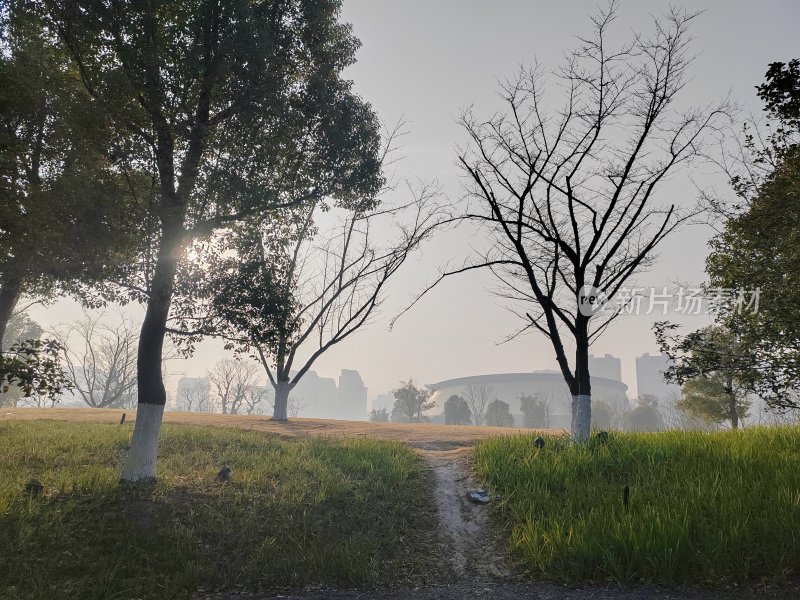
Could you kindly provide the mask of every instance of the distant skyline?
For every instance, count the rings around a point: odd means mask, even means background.
[[[404,159],[396,165],[396,178],[436,180],[450,199],[457,200],[462,192],[454,149],[465,140],[456,122],[460,109],[474,104],[477,115],[490,115],[497,107],[498,81],[513,75],[520,63],[537,61],[547,70],[558,67],[564,54],[589,27],[588,16],[596,11],[597,1],[550,3],[511,1],[440,0],[436,1],[345,0],[343,15],[362,42],[357,64],[346,71],[358,91],[388,124],[405,117],[411,131],[402,141]],[[407,303],[409,295],[431,279],[442,264],[465,255],[473,239],[464,230],[449,232],[430,243],[392,282],[383,310],[368,329],[354,336],[321,357],[312,368],[322,377],[337,377],[342,369],[358,370],[372,399],[411,377],[424,384],[463,376],[556,368],[549,341],[535,334],[498,346],[519,324],[491,291],[493,280],[484,272],[452,280],[433,292],[388,331],[389,320]],[[742,106],[742,114],[762,112],[753,87],[762,82],[768,63],[797,57],[796,25],[800,20],[800,4],[794,1],[738,2],[704,0],[682,4],[691,10],[703,10],[693,28],[697,58],[683,100],[688,104],[707,104],[727,94]],[[657,265],[637,280],[644,286],[667,286],[679,283],[699,284],[704,281],[704,262],[710,230],[697,226],[680,231],[661,247]],[[635,357],[658,351],[650,327],[659,315],[621,317],[590,350],[596,357],[609,353],[621,359],[622,376],[632,398],[636,395]],[[167,386],[174,394],[179,376],[201,376],[217,359],[228,356],[218,341],[200,343],[194,358],[169,362]],[[662,2],[621,2],[614,33],[627,40],[632,30],[647,30],[651,14],[659,14],[669,6]],[[54,306],[32,308],[31,316],[46,327],[78,318],[81,310],[73,301],[60,301]],[[697,188],[683,171],[661,188],[661,198],[684,204],[694,201]],[[698,186],[716,185],[719,191],[727,191],[725,181],[702,168],[690,174]],[[697,327],[708,323],[707,317],[670,318]],[[128,311],[139,319],[143,311],[136,306]]]

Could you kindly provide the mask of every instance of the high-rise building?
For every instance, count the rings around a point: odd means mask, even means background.
[[[600,358],[590,354],[589,357],[589,368],[591,377],[601,377],[617,381],[621,381],[621,360],[615,357],[610,354],[606,354]]]
[[[663,373],[670,365],[669,358],[663,355],[652,355],[645,353],[636,359],[637,392],[639,396],[648,395],[654,396],[661,401],[671,400],[673,398],[680,395],[680,386],[665,381]]]
[[[364,420],[367,416],[367,390],[358,371],[342,368],[339,379],[337,413],[339,414],[338,418],[350,420]]]
[[[396,400],[393,392],[397,390],[390,390],[390,391],[376,396],[372,400],[370,410],[379,410],[384,409],[391,414]]]
[[[340,375],[338,388],[336,379],[320,377],[314,370],[307,371],[290,393],[290,398],[294,398],[302,407],[299,415],[304,417],[354,420],[364,420],[367,416],[367,390],[358,371],[343,369]]]

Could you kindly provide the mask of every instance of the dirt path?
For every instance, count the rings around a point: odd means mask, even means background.
[[[426,460],[434,477],[434,494],[445,554],[451,563],[442,569],[441,584],[409,589],[339,590],[324,588],[276,592],[246,592],[235,590],[209,594],[199,593],[192,597],[196,600],[264,600],[280,598],[286,600],[459,600],[473,598],[500,600],[687,600],[776,600],[800,599],[800,588],[796,585],[780,589],[751,587],[746,589],[704,590],[681,588],[598,586],[565,586],[513,580],[488,521],[488,509],[468,502],[465,497],[467,491],[478,486],[471,476],[469,461],[471,444],[487,437],[517,433],[516,429],[458,426],[383,424],[313,419],[297,419],[288,424],[276,424],[263,417],[178,413],[165,413],[165,422],[252,429],[287,437],[365,437],[403,441],[414,447]],[[123,411],[108,409],[41,409],[7,408],[0,411],[0,420],[50,419],[91,422],[118,423]],[[128,410],[127,419],[132,420],[136,414]]]
[[[469,447],[449,448],[440,444],[422,444],[416,448],[433,472],[435,484],[433,492],[440,526],[440,534],[445,556],[450,558],[453,573],[457,581],[489,582],[509,579],[511,574],[489,523],[488,507],[471,503],[466,497],[467,492],[479,487],[472,476],[470,463],[471,451]]]

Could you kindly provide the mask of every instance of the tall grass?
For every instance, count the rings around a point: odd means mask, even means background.
[[[498,437],[480,443],[474,452],[476,473],[501,497],[496,513],[507,534],[511,556],[535,576],[558,580],[713,584],[765,580],[776,582],[800,575],[800,428],[788,427],[712,433],[672,432],[653,434],[611,434],[606,444],[595,438],[586,445],[574,445],[565,439],[548,438],[543,449],[535,448],[532,436]],[[623,503],[624,487],[629,486],[629,505]]]
[[[370,585],[419,579],[429,569],[428,556],[436,549],[433,511],[428,504],[426,474],[418,456],[400,443],[365,440],[323,440],[283,441],[257,432],[183,426],[164,426],[160,456],[159,482],[151,489],[121,487],[117,479],[131,431],[128,426],[43,422],[0,422],[0,598],[182,598],[199,589],[292,587],[313,584]],[[22,491],[30,477],[42,481],[45,493],[33,498]],[[215,479],[223,461],[233,468],[232,480],[223,484]]]

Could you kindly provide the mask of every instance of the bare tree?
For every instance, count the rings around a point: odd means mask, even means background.
[[[288,405],[291,391],[321,355],[370,323],[383,300],[387,284],[410,256],[442,224],[441,207],[437,205],[438,189],[426,185],[415,189],[408,186],[413,199],[406,204],[388,206],[372,200],[359,209],[328,213],[323,220],[333,225],[324,226],[316,222],[326,207],[319,203],[286,212],[282,218],[255,224],[247,231],[220,242],[225,252],[216,247],[204,259],[206,268],[214,270],[209,312],[214,329],[220,329],[219,322],[227,323],[227,338],[240,349],[252,352],[261,362],[275,391],[273,419],[281,421],[288,419]]]
[[[547,110],[544,73],[538,67],[525,69],[501,88],[506,109],[483,121],[469,109],[460,120],[471,144],[458,155],[468,184],[463,220],[478,226],[487,235],[487,248],[458,268],[447,268],[433,285],[445,277],[477,268],[489,268],[500,282],[500,295],[512,302],[512,308],[525,322],[519,332],[538,331],[551,341],[555,357],[572,397],[572,435],[577,441],[589,437],[591,418],[591,392],[588,359],[589,346],[621,311],[617,308],[598,313],[599,299],[617,297],[634,274],[652,264],[654,248],[691,215],[692,210],[656,203],[658,186],[680,166],[697,157],[707,133],[715,131],[727,115],[726,104],[682,111],[677,104],[691,63],[689,27],[695,16],[674,10],[655,20],[651,36],[636,34],[626,46],[612,49],[610,29],[615,17],[616,2],[592,19],[593,35],[580,39],[579,47],[568,55],[564,66],[553,74],[566,99],[560,110]],[[574,350],[574,360],[568,359],[567,348]]]
[[[208,412],[210,409],[210,383],[208,379],[204,378],[196,378],[187,382],[183,385],[179,385],[177,401],[180,410],[188,412]]]
[[[271,405],[272,392],[268,388],[261,386],[253,386],[245,396],[244,405],[245,412],[249,415],[262,413],[265,407]]]
[[[83,318],[71,324],[63,325],[53,334],[62,348],[62,363],[75,391],[88,406],[95,408],[113,407],[118,408],[133,408],[136,403],[136,366],[138,327],[131,319],[119,312],[114,322],[109,322],[107,313],[102,311],[94,314],[85,311]]]
[[[300,416],[300,414],[305,407],[305,405],[302,400],[302,399],[295,396],[290,396],[288,400],[287,411],[289,417],[295,418]]]
[[[260,405],[258,412],[263,412],[274,413],[275,405],[275,396],[272,390],[265,388],[257,388],[258,393],[254,395],[255,403]],[[305,406],[301,398],[294,396],[289,396],[286,409],[288,417],[295,418],[299,416]],[[249,410],[247,414],[251,414]]]
[[[206,373],[210,384],[211,390],[220,409],[223,414],[237,414],[242,406],[251,398],[251,393],[256,384],[258,368],[257,364],[249,361],[227,359],[223,359],[218,361],[212,369]]]
[[[488,405],[494,400],[495,394],[494,388],[487,384],[470,384],[464,387],[464,397],[469,405],[474,423],[479,426],[485,424],[485,416]]]

